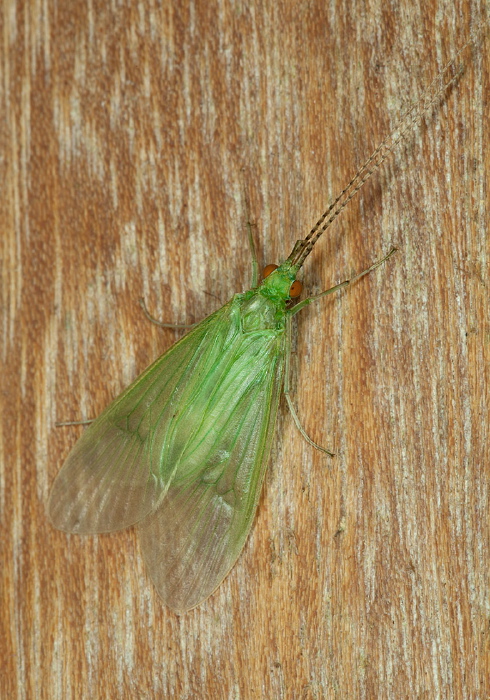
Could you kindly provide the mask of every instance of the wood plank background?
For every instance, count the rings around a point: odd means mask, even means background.
[[[352,289],[311,307],[298,317],[292,382],[296,406],[311,436],[338,452],[333,462],[310,448],[298,433],[283,403],[256,521],[240,560],[217,592],[200,607],[180,617],[166,610],[147,579],[134,530],[98,537],[67,536],[50,527],[45,508],[51,483],[82,428],[56,428],[55,421],[93,417],[179,335],[155,328],[143,317],[137,299],[144,296],[153,314],[168,321],[198,321],[250,283],[245,197],[249,198],[261,263],[283,259],[429,81],[485,19],[485,3],[478,0],[265,1],[140,2],[3,0],[1,12],[0,151],[1,287],[0,451],[1,547],[0,697],[5,698],[236,698],[397,698],[489,698],[490,690],[489,306],[489,36],[464,54],[465,73],[444,102],[366,187],[319,245],[303,271],[307,293],[317,292],[366,267],[395,244],[401,249],[394,259]]]

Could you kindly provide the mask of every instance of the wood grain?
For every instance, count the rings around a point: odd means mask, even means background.
[[[400,253],[355,287],[299,313],[292,378],[296,406],[310,435],[338,452],[332,462],[303,442],[283,404],[256,522],[240,560],[220,588],[205,604],[179,618],[164,607],[146,576],[134,530],[88,538],[64,535],[51,527],[44,512],[50,485],[82,428],[56,428],[56,421],[94,416],[179,335],[150,326],[137,303],[142,296],[155,316],[178,322],[198,321],[250,283],[250,263],[246,237],[247,197],[262,263],[283,259],[432,78],[485,19],[484,3],[477,0],[335,2],[154,2],[5,2],[2,6],[0,106],[1,332],[0,466],[1,547],[0,697],[5,698],[235,698],[313,699],[320,698],[489,698],[490,690],[489,308],[489,35],[463,55],[464,75],[440,106],[366,186],[311,256],[303,275],[307,292],[315,293],[368,266],[395,243]]]

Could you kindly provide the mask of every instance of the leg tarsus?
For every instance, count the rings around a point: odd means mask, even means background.
[[[296,426],[303,437],[311,446],[320,451],[328,455],[333,458],[336,454],[331,452],[311,439],[302,426],[298,416],[290,398],[289,393],[285,393],[285,397],[290,411]]]
[[[145,303],[143,298],[139,298],[139,303],[142,308],[145,315],[150,322],[158,326],[163,328],[182,329],[188,329],[193,327],[197,324],[181,324],[165,323],[158,320],[151,315],[148,311]]]
[[[284,387],[283,391],[290,411],[296,426],[303,437],[310,445],[331,457],[336,455],[313,441],[306,432],[302,426],[298,416],[290,398],[289,385],[290,364],[291,346],[291,318],[289,315],[286,320],[286,345],[285,364]]]

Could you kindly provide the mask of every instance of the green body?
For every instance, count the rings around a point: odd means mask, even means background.
[[[56,528],[77,533],[107,532],[138,524],[145,560],[155,585],[167,605],[178,612],[190,609],[210,595],[230,570],[243,547],[253,519],[268,458],[284,376],[287,336],[286,332],[289,292],[296,271],[288,260],[256,288],[235,296],[168,350],[116,399],[84,433],[67,459],[54,484],[49,503],[49,514]]]

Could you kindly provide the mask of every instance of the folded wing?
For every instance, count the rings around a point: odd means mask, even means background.
[[[87,534],[113,531],[133,525],[155,509],[164,496],[173,472],[172,459],[162,459],[182,397],[199,367],[211,363],[219,351],[214,345],[214,329],[227,314],[227,305],[206,319],[165,353],[139,377],[87,428],[70,453],[53,485],[48,504],[48,513],[54,526],[64,531]]]
[[[168,606],[177,611],[189,610],[210,595],[228,573],[243,547],[253,519],[267,462],[282,384],[284,361],[284,334],[281,329],[242,332],[239,296],[204,321],[163,355],[114,401],[84,433],[68,457],[54,483],[48,505],[50,518],[57,528],[75,533],[98,533],[120,529],[138,523],[143,552],[149,572],[160,594]]]
[[[220,366],[201,385],[199,393],[181,417],[181,421],[198,426],[189,437],[166,495],[157,509],[138,525],[145,560],[152,579],[165,603],[175,611],[182,612],[197,605],[215,590],[234,564],[246,540],[255,512],[266,467],[282,383],[283,361],[283,336],[259,335],[239,339],[228,345],[221,358]]]

